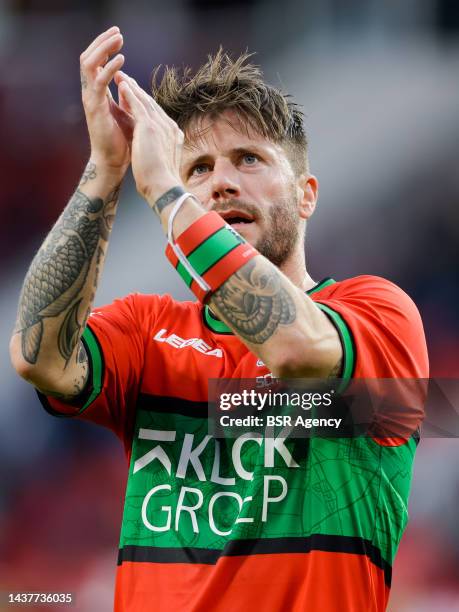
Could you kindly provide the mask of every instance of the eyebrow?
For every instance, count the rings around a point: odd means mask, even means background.
[[[186,163],[185,167],[187,168],[191,168],[193,166],[210,161],[212,158],[212,156],[208,154],[203,154],[195,158],[191,159],[190,161]]]
[[[262,148],[256,145],[249,145],[251,146],[240,147],[234,148],[229,151],[230,156],[235,155],[241,155],[251,153],[259,154],[263,156],[269,156],[269,152]],[[204,163],[208,163],[214,157],[206,152],[205,154],[202,154],[186,163],[185,167],[187,171],[192,167]]]

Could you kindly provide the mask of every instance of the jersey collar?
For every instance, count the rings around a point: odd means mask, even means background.
[[[231,329],[222,321],[214,315],[208,305],[205,305],[203,311],[204,323],[209,329],[215,333],[227,335],[234,335]],[[307,295],[311,295],[335,283],[336,281],[330,277],[326,277],[310,289],[306,291]]]

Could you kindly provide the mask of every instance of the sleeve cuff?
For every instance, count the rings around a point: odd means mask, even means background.
[[[78,416],[90,406],[102,391],[104,376],[104,363],[102,349],[96,336],[87,325],[81,338],[88,357],[88,378],[85,386],[81,393],[70,402],[63,402],[46,395],[36,390],[39,399],[46,412],[53,416],[66,418]],[[50,402],[62,405],[63,409],[62,411],[56,409]],[[74,410],[70,410],[73,406]]]
[[[355,369],[356,353],[355,344],[352,332],[347,323],[339,313],[323,303],[315,302],[315,303],[328,317],[334,325],[338,332],[343,350],[343,359],[342,368],[340,376],[342,383],[340,386],[340,391],[343,391],[353,376]]]

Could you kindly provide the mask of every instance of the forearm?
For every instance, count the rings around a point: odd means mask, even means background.
[[[19,301],[18,316],[11,344],[11,353],[14,365],[21,374],[38,386],[45,386],[60,376],[64,386],[72,393],[76,393],[78,388],[69,388],[70,381],[66,381],[67,371],[74,370],[67,365],[78,363],[78,345],[90,311],[106,253],[110,234],[116,210],[122,174],[106,171],[89,162],[78,187],[65,209],[34,258],[26,276]],[[71,381],[71,385],[81,386],[85,381],[83,376]]]
[[[214,313],[225,322],[268,367],[274,375],[282,378],[339,376],[341,357],[341,347],[336,341],[336,330],[326,316],[307,295],[297,287],[275,266],[263,256],[258,255],[242,267],[211,295],[209,305]]]
[[[327,317],[304,292],[293,284],[281,271],[262,255],[257,255],[226,280],[223,285],[212,294],[208,303],[214,313],[226,323],[243,341],[277,376],[290,377],[305,376],[324,377],[330,375],[339,375],[341,354],[341,348],[336,330]],[[194,199],[188,198],[174,220],[174,237],[179,235],[207,212]],[[159,199],[160,204],[151,202],[151,206],[160,217],[165,234],[173,205]]]

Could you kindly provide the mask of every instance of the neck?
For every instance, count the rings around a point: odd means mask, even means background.
[[[296,248],[290,257],[280,266],[280,270],[288,277],[291,282],[303,291],[310,289],[315,285],[315,282],[307,272],[305,258],[302,244],[297,248]]]

